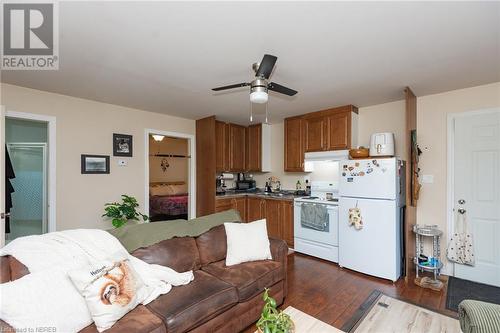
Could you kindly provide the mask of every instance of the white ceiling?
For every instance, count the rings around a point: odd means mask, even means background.
[[[313,3],[299,2],[183,2],[61,2],[60,7],[60,71],[3,71],[2,82],[84,98],[195,119],[214,114],[225,120],[247,123],[249,107],[248,88],[242,88],[220,93],[211,92],[211,87],[247,81],[252,78],[251,64],[261,59],[265,52],[279,57],[272,80],[300,91],[294,98],[271,93],[269,107],[272,122],[288,116],[351,103],[361,107],[401,99],[403,87],[407,85],[419,96],[500,81],[500,2],[317,2]]]

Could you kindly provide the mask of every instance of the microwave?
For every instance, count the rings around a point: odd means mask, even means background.
[[[254,180],[239,180],[241,181],[236,181],[236,189],[239,190],[248,190],[256,188],[256,181]]]

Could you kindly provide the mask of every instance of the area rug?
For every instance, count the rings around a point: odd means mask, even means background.
[[[458,304],[465,299],[477,300],[491,303],[500,304],[500,287],[493,286],[453,277],[449,277],[447,292],[446,307],[447,308],[453,311],[458,311]]]
[[[342,331],[353,333],[388,333],[392,332],[403,333],[445,333],[443,332],[456,333],[461,332],[459,321],[456,319],[385,295],[379,291],[374,291],[360,307],[353,317],[342,327]]]

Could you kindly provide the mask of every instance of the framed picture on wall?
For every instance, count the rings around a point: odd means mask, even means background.
[[[81,174],[110,174],[110,155],[87,155],[81,154]]]
[[[132,135],[120,134],[114,133],[113,136],[113,156],[132,157],[133,155],[133,139]]]

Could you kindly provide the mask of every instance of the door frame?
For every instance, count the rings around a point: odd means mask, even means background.
[[[47,141],[48,158],[47,186],[48,193],[47,194],[47,224],[48,232],[53,232],[57,230],[56,213],[56,148],[57,144],[56,137],[56,117],[52,116],[37,114],[7,110],[5,113],[5,118],[10,118],[43,122],[47,123],[48,140]],[[5,133],[1,134],[5,136]]]
[[[188,214],[188,218],[191,219],[196,217],[196,148],[195,135],[191,134],[153,129],[145,129],[145,134],[144,138],[145,150],[144,148],[145,156],[144,160],[145,162],[145,176],[144,181],[145,187],[144,206],[144,210],[149,215],[149,136],[153,134],[157,134],[175,138],[182,138],[188,140],[189,154],[190,155],[189,162],[188,182],[189,184],[188,203],[189,207]]]
[[[454,164],[455,126],[455,121],[457,118],[461,118],[493,113],[500,112],[500,107],[492,108],[450,113],[447,116],[447,192],[447,208],[446,212],[447,220],[447,234],[446,232],[447,243],[449,243],[454,232],[455,219],[454,208],[455,204],[454,191],[455,187],[454,180]],[[455,276],[455,263],[449,261],[443,268],[442,273],[451,276]]]

